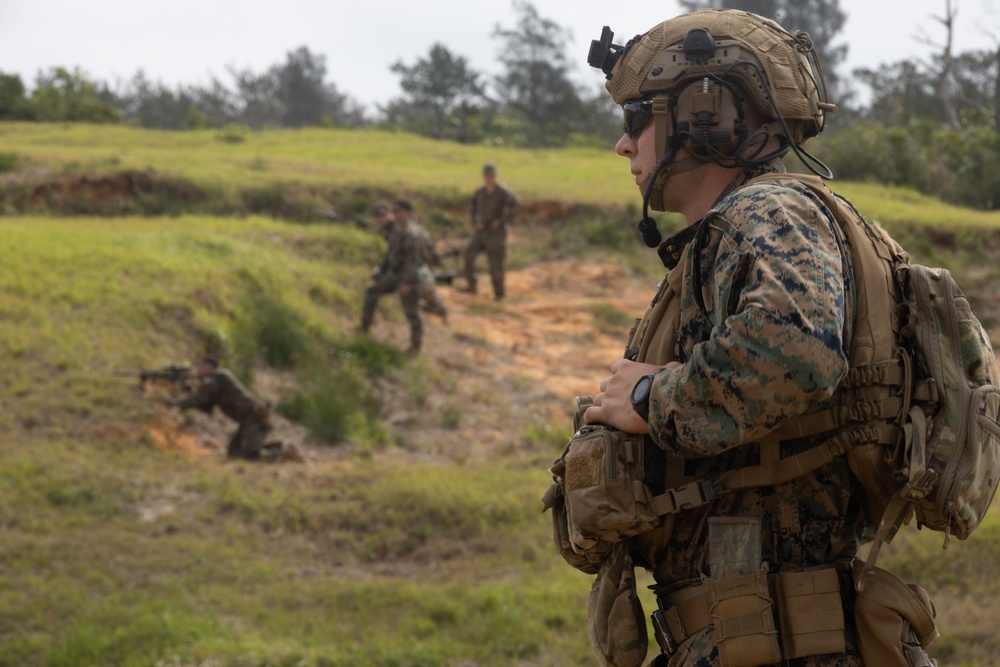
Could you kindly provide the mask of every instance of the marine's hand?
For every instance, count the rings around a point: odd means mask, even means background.
[[[665,367],[619,359],[611,365],[612,374],[602,381],[599,392],[594,398],[594,405],[585,412],[584,419],[590,423],[603,423],[628,433],[642,434],[648,432],[648,424],[635,411],[631,403],[631,393],[638,379],[644,375],[657,372]],[[680,366],[673,361],[667,368]]]
[[[501,229],[502,225],[502,220],[498,218],[493,220],[489,224],[489,228],[494,231]]]
[[[402,296],[406,296],[410,294],[412,288],[410,284],[405,282],[400,284],[399,292]]]

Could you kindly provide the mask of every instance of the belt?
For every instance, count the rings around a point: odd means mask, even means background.
[[[684,642],[712,625],[708,596],[708,587],[702,583],[657,596],[658,609],[651,614],[654,635],[663,653],[672,656]],[[808,569],[821,569],[836,568],[841,574],[841,596],[853,593],[853,583],[849,578],[849,564],[831,564]],[[778,597],[775,584],[776,578],[773,573],[767,576],[768,592],[775,605],[774,610],[777,614]],[[775,628],[781,627],[776,618]]]

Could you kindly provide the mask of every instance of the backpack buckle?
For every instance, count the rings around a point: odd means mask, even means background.
[[[909,481],[900,492],[902,497],[909,502],[914,503],[919,503],[932,491],[937,482],[939,475],[935,470],[930,468],[921,472],[916,478]]]

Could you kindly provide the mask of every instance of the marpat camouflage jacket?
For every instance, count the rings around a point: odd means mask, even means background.
[[[674,359],[682,366],[658,373],[650,398],[650,435],[666,456],[686,458],[684,475],[715,478],[726,471],[758,463],[757,441],[788,418],[830,397],[848,366],[847,356],[854,303],[850,255],[843,235],[829,210],[803,186],[793,181],[745,185],[756,175],[785,169],[778,160],[742,174],[695,227],[686,229],[663,245],[687,241],[680,264],[685,269],[680,296],[681,314]],[[671,531],[661,530],[632,538],[637,554],[650,567],[660,588],[667,591],[708,573],[707,516],[760,517],[763,558],[774,571],[783,566],[807,566],[834,562],[855,555],[863,528],[857,484],[844,459],[840,460],[786,484],[726,494],[704,507],[679,513]],[[816,443],[799,441],[781,443],[783,457]],[[660,364],[666,361],[646,358],[645,362]]]

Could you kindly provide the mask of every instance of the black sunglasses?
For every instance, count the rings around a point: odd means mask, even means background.
[[[652,108],[653,102],[649,99],[630,100],[622,104],[623,116],[623,130],[631,139],[644,128],[652,118]]]

